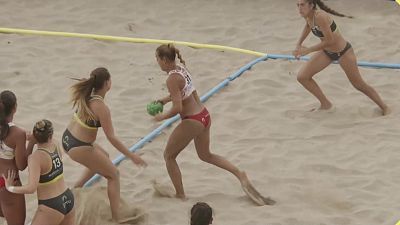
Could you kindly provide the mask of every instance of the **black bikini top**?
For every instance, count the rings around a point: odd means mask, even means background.
[[[322,32],[319,28],[319,27],[315,25],[315,14],[314,14],[312,27],[311,28],[312,33],[316,36],[322,38],[320,37],[324,37],[323,33]],[[335,32],[337,28],[337,26],[335,22],[333,20],[330,26],[332,32]]]
[[[41,148],[36,149],[47,153],[50,157],[52,162],[52,166],[50,171],[45,174],[40,175],[39,183],[42,185],[44,184],[48,184],[53,183],[57,181],[61,178],[63,177],[63,164],[60,157],[58,153],[58,147],[56,147],[54,151],[55,152],[49,152],[47,149]]]

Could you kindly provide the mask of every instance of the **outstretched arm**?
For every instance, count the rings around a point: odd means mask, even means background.
[[[10,192],[20,194],[30,194],[34,193],[37,189],[39,183],[40,173],[40,155],[36,154],[34,154],[28,157],[28,169],[29,173],[28,182],[26,185],[18,186],[14,186],[14,181],[17,175],[17,172],[13,170],[9,170],[8,172],[8,176],[6,178],[4,174],[3,175],[4,180],[5,178],[6,184],[6,189]]]
[[[129,151],[127,147],[123,144],[115,134],[111,118],[111,114],[109,108],[103,103],[99,103],[94,109],[94,110],[97,116],[98,116],[104,132],[107,138],[112,145],[120,152],[130,159],[136,164],[142,165],[146,165],[146,163],[142,160],[140,156],[136,154]]]

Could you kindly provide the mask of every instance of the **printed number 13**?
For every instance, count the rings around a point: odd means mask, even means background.
[[[57,168],[61,166],[61,163],[59,158],[57,158],[53,160],[54,167]]]

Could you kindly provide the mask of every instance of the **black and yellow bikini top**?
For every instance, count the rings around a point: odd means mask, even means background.
[[[101,125],[100,121],[96,120],[88,119],[90,120],[83,121],[80,119],[76,111],[74,114],[74,118],[76,122],[77,122],[82,126],[89,129],[94,129],[94,130],[101,126]],[[102,97],[98,95],[92,95],[88,101],[97,100],[95,99],[103,101],[103,97]]]
[[[319,28],[319,27],[315,25],[315,15],[314,13],[313,22],[313,23],[311,27],[311,30],[314,35],[321,38],[322,37],[324,37],[323,33]],[[337,30],[337,26],[335,22],[333,20],[330,26],[332,32],[335,32]]]
[[[54,183],[60,179],[63,178],[63,164],[58,152],[58,148],[57,145],[54,151],[55,152],[49,152],[47,149],[41,148],[36,149],[47,153],[50,157],[52,161],[52,166],[50,171],[44,174],[41,174],[40,177],[39,181],[39,185],[44,185]]]

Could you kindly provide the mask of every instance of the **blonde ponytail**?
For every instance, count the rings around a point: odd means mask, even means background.
[[[186,66],[185,62],[182,57],[178,49],[174,47],[176,54],[177,55],[179,60],[181,61],[179,62]]]
[[[88,105],[92,92],[99,90],[104,87],[107,81],[110,80],[111,76],[109,72],[106,68],[102,67],[98,67],[91,72],[89,80],[85,78],[81,79],[71,78],[72,79],[80,81],[72,86],[71,85],[71,90],[72,94],[71,98],[71,102],[74,108],[79,116],[82,120],[90,120],[88,119],[94,120],[96,119],[94,113],[90,109]]]
[[[72,86],[71,87],[71,93],[72,91],[71,102],[72,104],[74,109],[76,109],[76,112],[82,120],[96,119],[93,113],[90,109],[88,105],[88,102],[92,93],[94,82],[94,78],[91,77],[90,79],[74,79],[80,81]]]

